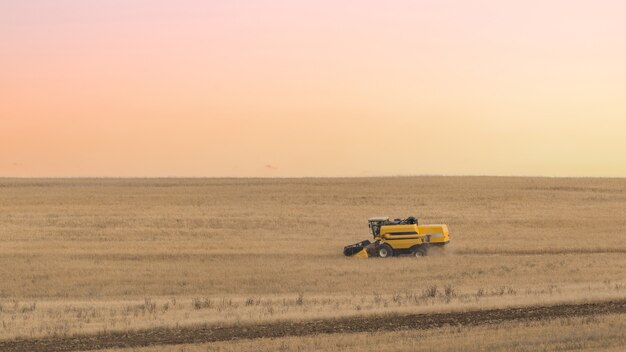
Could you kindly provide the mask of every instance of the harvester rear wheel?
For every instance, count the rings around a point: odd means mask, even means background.
[[[416,257],[420,257],[427,256],[427,248],[423,246],[417,246],[412,249],[412,255]]]
[[[393,255],[393,250],[390,246],[386,244],[382,244],[379,248],[378,253],[379,257],[384,258],[392,257]]]

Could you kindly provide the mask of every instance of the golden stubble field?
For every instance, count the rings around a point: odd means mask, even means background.
[[[626,298],[626,180],[469,177],[394,177],[390,178],[301,179],[0,179],[0,339],[65,335],[202,323],[229,324],[331,317],[390,312],[431,312]],[[360,260],[342,257],[342,246],[369,238],[366,218],[386,215],[394,217],[417,216],[421,223],[446,223],[450,226],[452,245],[428,257]],[[537,326],[524,326],[518,334],[533,334]],[[581,331],[592,337],[595,330],[570,328],[562,331]],[[349,337],[334,335],[350,349]],[[457,332],[460,345],[471,334]],[[270,341],[268,350],[284,346]],[[379,341],[397,340],[392,333]],[[584,326],[602,326],[580,320]],[[620,315],[609,319],[624,321]]]

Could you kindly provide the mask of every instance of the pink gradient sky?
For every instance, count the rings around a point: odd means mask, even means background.
[[[65,1],[3,1],[0,9],[0,176],[361,176],[420,174],[464,174],[626,177],[626,1],[308,1]]]

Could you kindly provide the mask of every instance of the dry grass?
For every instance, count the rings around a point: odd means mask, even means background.
[[[437,311],[626,296],[626,180],[462,177],[417,177],[411,178],[260,180],[256,179],[44,180],[0,180],[0,338],[53,335],[204,322],[219,324],[371,313],[385,311]],[[368,238],[366,218],[378,215],[402,216],[416,214],[423,223],[447,223],[451,227],[453,244],[442,252],[423,259],[357,260],[341,256],[342,246]]]

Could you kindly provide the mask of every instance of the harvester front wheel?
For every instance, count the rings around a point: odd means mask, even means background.
[[[393,255],[393,250],[390,246],[386,244],[382,244],[379,248],[378,253],[379,257],[384,258],[392,257]]]

